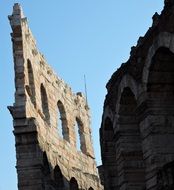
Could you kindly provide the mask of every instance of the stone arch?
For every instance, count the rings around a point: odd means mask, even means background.
[[[172,52],[174,52],[174,48],[173,44],[174,40],[174,34],[173,34],[166,32],[161,32],[156,38],[153,43],[152,45],[149,49],[148,53],[143,70],[142,77],[143,88],[145,92],[147,90],[147,86],[149,75],[149,70],[152,62],[152,58],[153,58],[157,50],[161,47],[167,48]]]
[[[36,96],[35,90],[34,75],[32,65],[30,60],[28,58],[27,60],[27,65],[28,79],[28,84],[26,90],[27,88],[27,92],[30,97],[31,101],[35,106],[36,104],[35,96]]]
[[[70,190],[78,190],[79,189],[77,180],[73,177],[70,179]]]
[[[146,173],[147,176],[151,175],[151,179],[157,177],[158,170],[166,164],[166,163],[174,160],[174,139],[173,127],[174,115],[174,55],[171,44],[170,42],[174,40],[173,35],[169,35],[164,38],[168,41],[164,43],[158,42],[155,48],[149,50],[148,61],[145,66],[143,76],[143,80],[145,87],[146,97],[145,101],[146,105],[145,113],[142,113],[146,116],[142,118],[141,124],[142,134],[144,135],[143,146],[145,154],[147,155],[145,159],[146,163],[146,166],[148,169]]]
[[[170,97],[174,97],[174,53],[171,52],[168,48],[162,47],[158,49],[152,59],[151,64],[149,70],[147,86],[147,92],[151,94],[150,95],[152,99],[154,95],[155,96],[154,98],[160,98],[160,101],[165,98],[166,98],[169,100]]]
[[[43,84],[41,84],[40,88],[41,100],[42,112],[44,115],[45,120],[49,123],[50,123],[50,116],[48,104],[48,99],[47,94],[45,88]]]
[[[135,97],[136,101],[138,99],[139,91],[141,87],[134,79],[133,77],[128,74],[126,75],[124,75],[119,85],[118,90],[118,96],[116,104],[116,112],[117,114],[120,108],[120,101],[123,91],[126,87],[129,87],[133,93]]]
[[[116,144],[116,158],[118,165],[117,169],[118,175],[118,184],[121,189],[125,186],[129,189],[130,188],[136,189],[137,188],[141,188],[145,186],[145,170],[144,166],[142,146],[142,142],[139,125],[137,116],[136,112],[137,106],[137,101],[135,96],[131,89],[129,87],[125,87],[122,91],[120,98],[119,106],[116,124],[118,129],[115,134]]]
[[[102,137],[101,141],[102,155],[102,161],[105,173],[104,174],[104,188],[107,190],[113,190],[117,188],[117,182],[116,184],[117,178],[117,170],[116,157],[116,153],[114,136],[113,123],[111,119],[107,116],[105,119],[103,124],[102,125]]]
[[[88,190],[94,190],[91,186]]]
[[[54,169],[54,177],[55,189],[57,190],[61,190],[65,189],[64,183],[64,179],[61,171],[58,165],[56,165]]]
[[[57,104],[58,110],[58,118],[59,116],[58,121],[58,131],[59,129],[62,133],[62,135],[63,139],[67,140],[69,143],[69,131],[67,119],[65,108],[62,102],[59,100]]]
[[[155,136],[159,138],[165,144],[168,146],[164,149],[160,146],[163,146],[157,141],[156,143],[154,138],[155,145],[161,147],[160,151],[163,156],[157,154],[151,155],[157,158],[160,167],[166,164],[165,157],[171,157],[169,161],[173,161],[174,157],[173,155],[174,151],[168,151],[173,149],[172,140],[173,142],[173,136],[169,128],[173,126],[174,114],[174,108],[173,110],[174,102],[174,54],[169,48],[161,47],[156,52],[152,58],[148,76],[147,85],[147,99],[150,103],[148,107],[148,114],[150,118],[149,121],[149,128],[151,128],[151,131],[155,132]],[[162,133],[166,134],[165,136],[161,136]]]
[[[76,140],[76,148],[77,146],[78,150],[80,148],[81,151],[85,154],[87,153],[86,138],[85,140],[84,126],[83,122],[77,117],[76,116],[76,120],[75,123],[76,121],[75,128],[76,138],[78,138],[80,139],[77,139]],[[79,140],[80,145],[79,146],[81,147],[78,148],[77,145],[78,147],[78,140]]]

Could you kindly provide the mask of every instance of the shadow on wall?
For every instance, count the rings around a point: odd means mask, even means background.
[[[51,167],[47,157],[46,152],[43,153],[43,158],[42,171],[43,175],[42,179],[43,183],[43,189],[46,190],[78,190],[80,189],[77,181],[75,177],[72,177],[69,182],[63,175],[59,166],[57,165],[53,168]],[[91,186],[88,190],[94,190]]]
[[[78,190],[78,184],[77,180],[73,177],[71,178],[70,182],[64,177],[59,166],[57,165],[53,168],[51,167],[47,157],[46,152],[44,152],[43,155],[43,163],[42,167],[43,175],[42,179],[43,183],[43,189],[46,190],[64,190],[68,189],[73,190]]]

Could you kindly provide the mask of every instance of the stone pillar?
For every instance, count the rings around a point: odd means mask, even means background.
[[[144,93],[144,101],[143,103],[145,106],[142,117],[140,123],[141,133],[143,137],[143,147],[144,157],[146,164],[146,184],[147,189],[157,189],[157,176],[158,170],[165,165],[165,164],[174,160],[174,98],[174,64],[173,66],[174,58],[174,54],[167,48],[162,47],[157,50],[152,58],[148,73],[147,89]]]
[[[158,184],[157,179],[157,174],[158,172],[165,164],[174,160],[174,128],[173,124],[174,118],[173,113],[174,109],[170,107],[168,110],[166,106],[163,107],[161,104],[154,106],[153,107],[151,103],[150,102],[147,109],[146,107],[146,115],[140,123],[141,132],[143,139],[143,149],[144,157],[146,165],[146,188],[149,189],[156,189]]]
[[[34,119],[16,119],[14,122],[14,132],[16,144],[16,148],[17,166],[16,165],[18,176],[18,189],[21,190],[43,190],[43,182],[42,177],[43,179],[42,172],[42,152],[39,147],[37,139],[37,133],[36,129],[37,127]]]
[[[132,92],[129,88],[125,88],[121,96],[120,102],[120,106],[118,114],[118,118],[116,124],[115,129],[116,157],[118,177],[119,190],[143,190],[141,189],[145,187],[145,178],[143,157],[142,148],[142,144],[140,132],[137,115],[136,112],[137,105],[134,94]]]
[[[116,154],[114,137],[114,133],[113,124],[110,118],[108,116],[104,121],[101,132],[100,131],[101,137],[100,142],[101,140],[102,153],[102,157],[103,167],[104,173],[103,171],[104,181],[104,186],[105,190],[113,190],[118,189],[118,178],[117,173]]]

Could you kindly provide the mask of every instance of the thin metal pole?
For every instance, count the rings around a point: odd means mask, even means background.
[[[86,80],[86,76],[84,74],[84,78],[85,90],[86,102],[87,106],[88,105],[88,101],[87,92],[87,87]]]

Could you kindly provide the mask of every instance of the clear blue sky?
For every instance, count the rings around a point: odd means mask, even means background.
[[[147,30],[151,25],[152,21],[151,17],[156,12],[161,12],[163,5],[163,0],[125,0],[123,1],[115,0],[27,0],[18,0],[24,9],[24,13],[28,18],[30,27],[37,41],[39,50],[44,54],[49,64],[54,68],[55,72],[71,86],[74,92],[80,91],[84,92],[84,85],[83,78],[85,73],[87,79],[88,99],[91,110],[92,127],[93,135],[93,141],[97,163],[99,166],[100,162],[99,131],[103,107],[103,103],[106,92],[105,86],[114,71],[124,62],[128,59],[131,46],[135,45],[139,36],[143,36]],[[0,190],[17,190],[17,184],[15,164],[15,143],[13,133],[12,119],[6,107],[13,104],[14,100],[14,77],[12,51],[10,35],[11,29],[7,18],[12,12],[12,6],[17,1],[11,0],[0,0],[0,80],[1,84],[0,97],[0,116],[1,120],[0,129],[0,182]]]

